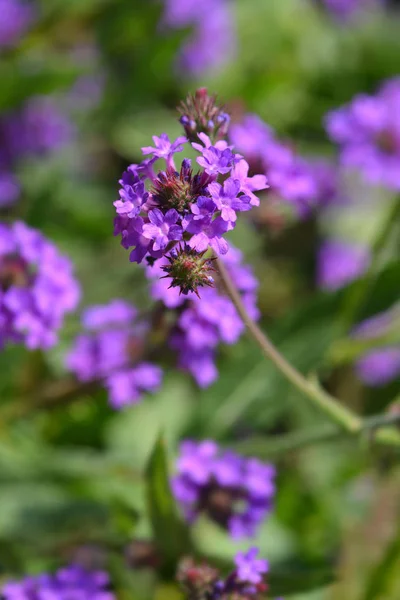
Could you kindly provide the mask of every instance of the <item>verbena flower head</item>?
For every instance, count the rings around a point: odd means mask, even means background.
[[[232,10],[228,0],[203,0],[199,2],[195,0],[164,0],[165,8],[163,19],[163,25],[168,28],[175,29],[190,29],[191,33],[180,49],[178,57],[178,68],[196,77],[202,75],[206,72],[219,69],[235,56],[236,38]]]
[[[393,343],[386,346],[379,345],[379,348],[368,351],[356,363],[356,371],[361,380],[368,385],[372,387],[378,387],[383,386],[400,376],[400,344]],[[353,332],[353,337],[357,339],[363,339],[367,340],[372,338],[385,336],[399,328],[400,322],[400,310],[397,305],[394,308],[369,318],[358,325]]]
[[[54,345],[57,340],[57,332],[62,325],[65,314],[75,309],[79,299],[79,286],[73,275],[73,269],[69,260],[58,252],[57,248],[37,231],[20,222],[16,222],[12,225],[0,223],[0,349],[8,342],[24,343],[29,349],[41,348],[46,349]]]
[[[277,139],[272,129],[255,115],[246,115],[242,122],[234,124],[230,127],[229,138],[236,148],[243,153],[244,157],[249,163],[252,172],[261,172],[267,176],[271,195],[275,196],[292,207],[296,214],[301,217],[307,216],[318,202],[319,190],[318,184],[312,168],[309,163],[297,155],[290,146],[284,144]]]
[[[68,367],[77,377],[81,381],[89,381],[93,379],[103,379],[109,394],[109,401],[112,408],[119,409],[130,404],[135,404],[139,402],[143,394],[147,392],[154,392],[159,388],[162,378],[162,372],[159,367],[144,359],[145,347],[145,336],[148,329],[146,323],[136,322],[137,312],[135,308],[122,300],[115,300],[106,305],[93,306],[85,310],[82,316],[82,324],[86,332],[79,335],[76,339],[73,347],[67,356],[66,363]]]
[[[341,162],[346,167],[357,169],[368,183],[378,184],[396,191],[400,191],[400,77],[385,82],[375,95],[368,95],[364,94],[356,96],[351,103],[328,114],[326,118],[326,128],[331,139],[339,145]]]
[[[369,252],[367,248],[363,246],[356,245],[339,240],[328,240],[322,244],[318,252],[317,265],[317,282],[320,287],[327,290],[337,290],[358,278],[367,270],[370,261]]]
[[[184,106],[194,112],[189,114],[191,140],[196,133],[198,140],[191,145],[199,154],[196,162],[199,166],[194,173],[190,159],[184,157],[179,168],[175,167],[175,155],[183,150],[188,141],[184,136],[170,142],[168,135],[154,136],[154,145],[143,148],[145,155],[150,157],[139,164],[130,165],[121,178],[119,198],[114,204],[117,214],[114,231],[115,235],[120,235],[122,247],[131,249],[130,261],[141,263],[144,259],[151,264],[164,256],[171,265],[177,252],[183,265],[186,253],[188,263],[195,260],[195,251],[199,256],[199,265],[205,252],[224,254],[228,251],[228,244],[224,235],[235,227],[238,212],[248,211],[257,201],[254,192],[268,186],[264,176],[248,177],[248,165],[241,156],[235,153],[225,140],[218,139],[214,143],[204,131],[204,125],[200,114],[202,107],[218,122],[222,114],[222,123],[210,125],[208,130],[216,139],[226,128],[227,120],[215,105],[215,98],[207,96],[206,90],[199,90],[197,101],[191,96]],[[189,280],[182,282],[181,289],[184,293],[196,289],[205,283],[205,276],[201,283],[197,278],[193,288]],[[161,159],[165,161],[165,169],[156,170],[157,162]],[[180,277],[173,277],[171,285],[177,287]]]
[[[179,367],[191,373],[199,386],[207,387],[217,378],[218,372],[215,363],[216,354],[220,343],[234,344],[244,331],[244,325],[231,301],[220,288],[217,276],[213,269],[212,261],[193,251],[180,252],[179,250],[158,260],[151,266],[147,266],[146,273],[151,281],[151,294],[154,300],[163,302],[167,308],[177,310],[177,321],[170,333],[168,340],[169,345],[177,353]],[[231,247],[224,257],[224,261],[250,315],[256,320],[259,316],[256,304],[258,283],[250,267],[242,264],[242,253],[235,248]],[[182,280],[189,281],[189,289],[182,289]],[[173,278],[170,286],[169,279],[161,278],[167,273]],[[189,271],[188,279],[180,272],[185,269]],[[201,299],[195,294],[201,286]]]
[[[183,126],[187,137],[191,142],[197,142],[199,133],[203,133],[210,137],[214,142],[227,136],[230,120],[230,115],[225,111],[224,107],[219,106],[216,95],[209,95],[206,88],[200,88],[193,94],[189,94],[186,100],[182,102],[178,109],[181,115],[180,122]]]
[[[0,0],[0,49],[11,47],[18,43],[21,38],[31,25],[34,19],[34,8],[31,0]]]
[[[108,590],[109,584],[109,579],[108,574],[102,571],[88,571],[77,565],[73,565],[60,569],[55,574],[43,574],[35,576],[30,576],[18,581],[10,581],[4,584],[1,590],[1,597],[5,600],[42,600],[49,599],[60,600],[72,600],[73,598],[81,600],[115,600],[114,594]]]
[[[248,600],[252,597],[254,600],[264,597],[268,587],[263,580],[263,576],[268,572],[268,561],[257,557],[259,552],[258,548],[252,547],[245,553],[239,552],[234,559],[235,567],[233,571],[225,577],[221,576],[218,570],[205,563],[197,564],[189,558],[182,561],[178,570],[177,578],[182,588],[186,600],[193,600],[199,598],[207,598],[211,600]]]
[[[177,464],[177,473],[172,482],[173,491],[188,521],[193,522],[200,513],[204,513],[230,533],[233,538],[251,537],[255,535],[260,525],[271,510],[275,489],[274,481],[275,469],[270,464],[265,464],[254,458],[244,458],[230,451],[222,452],[214,441],[207,440],[202,442],[187,441],[182,443]]]

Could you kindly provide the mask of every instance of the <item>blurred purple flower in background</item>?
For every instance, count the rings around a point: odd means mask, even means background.
[[[236,572],[238,580],[245,583],[257,584],[262,581],[262,574],[265,574],[268,570],[268,563],[266,560],[257,558],[259,551],[257,547],[252,547],[245,553],[239,552],[235,557]]]
[[[0,50],[3,48],[9,48],[17,44],[33,22],[35,14],[33,3],[31,0],[0,0]]]
[[[155,392],[161,384],[162,372],[160,368],[147,361],[143,360],[144,343],[147,327],[145,323],[134,323],[137,316],[137,310],[124,301],[116,299],[107,305],[93,306],[85,310],[82,316],[82,324],[86,332],[79,335],[76,339],[73,347],[66,358],[66,365],[77,377],[81,381],[88,381],[94,379],[104,379],[104,386],[109,390],[109,402],[113,408],[120,409],[126,405],[139,403],[144,392]]]
[[[160,279],[162,268],[167,262],[166,257],[156,261],[154,265],[146,267],[146,273],[151,282],[151,294],[154,300],[161,301],[170,309],[179,308],[179,316],[176,326],[172,329],[169,339],[169,346],[178,353],[178,364],[181,368],[190,372],[200,387],[207,387],[219,376],[215,363],[215,356],[219,343],[233,344],[237,341],[244,330],[244,326],[235,309],[230,299],[219,292],[218,288],[210,288],[204,289],[200,299],[193,292],[182,296],[177,287],[169,287],[168,279]],[[223,258],[235,284],[240,292],[247,309],[252,318],[257,319],[259,315],[256,304],[258,283],[250,267],[242,264],[242,255],[239,250],[231,246]]]
[[[56,343],[58,330],[62,325],[65,314],[75,309],[79,300],[79,286],[73,275],[72,265],[67,258],[59,254],[57,248],[37,231],[20,222],[14,222],[14,225],[0,224],[0,348],[8,342],[24,343],[29,349],[40,348],[47,349]]]
[[[74,599],[78,600],[115,600],[114,594],[108,591],[109,582],[109,578],[108,574],[102,571],[88,571],[77,565],[73,565],[60,569],[54,574],[44,574],[33,576],[29,576],[19,581],[10,581],[4,584],[1,590],[1,597],[5,600],[70,600]]]
[[[400,191],[400,78],[395,78],[385,82],[375,95],[362,94],[355,97],[350,104],[329,113],[326,118],[326,128],[331,139],[339,145],[341,162],[345,167],[349,167],[359,170],[366,182],[383,186],[396,191]]]
[[[214,441],[208,440],[202,442],[186,441],[181,444],[177,465],[177,474],[172,481],[173,492],[181,507],[187,520],[192,523],[203,512],[225,529],[235,538],[250,537],[254,536],[263,521],[271,510],[275,491],[275,470],[272,465],[266,464],[254,458],[244,458],[230,451],[222,452]]]
[[[384,3],[385,0],[322,0],[328,11],[337,19],[341,21],[347,21],[356,16],[364,14],[371,9],[375,9]]]
[[[307,217],[318,203],[321,192],[321,177],[309,163],[295,153],[289,145],[283,143],[277,139],[273,130],[255,115],[250,114],[245,116],[242,122],[231,125],[229,135],[230,139],[234,145],[244,156],[249,165],[252,172],[261,172],[265,174],[268,180],[271,194],[279,197],[279,199],[291,206],[299,218]]]
[[[173,29],[181,29],[192,28],[188,38],[181,47],[178,58],[178,65],[189,74],[198,77],[209,71],[217,70],[234,58],[236,46],[236,39],[233,15],[229,0],[178,0],[165,0],[165,10],[162,23],[165,27]]]
[[[377,387],[385,385],[400,376],[400,344],[396,343],[390,344],[386,346],[379,345],[381,347],[366,352],[356,363],[356,371],[361,380],[370,386]],[[400,327],[400,311],[398,305],[386,311],[376,315],[365,320],[356,327],[353,332],[353,338],[366,340],[377,337],[383,337],[388,334],[393,330],[399,331]]]
[[[369,250],[365,247],[352,244],[339,240],[328,240],[323,243],[319,250],[317,260],[317,282],[320,287],[327,290],[337,290],[353,281],[362,275],[367,269],[370,261]]]

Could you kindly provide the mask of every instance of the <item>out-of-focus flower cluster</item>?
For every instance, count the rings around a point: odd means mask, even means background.
[[[1,141],[0,154],[0,208],[12,204],[18,199],[20,192],[20,186],[14,172],[19,161],[35,156],[39,156],[57,150],[70,141],[73,135],[73,125],[51,97],[37,96],[29,99],[21,109],[0,114],[0,137]]]
[[[391,343],[389,342],[375,349],[367,351],[356,363],[356,370],[359,377],[363,381],[368,385],[375,387],[383,386],[393,380],[400,376],[400,344],[396,342]],[[384,312],[369,318],[358,325],[353,332],[353,338],[361,340],[365,340],[382,337],[389,336],[391,332],[398,332],[400,329],[400,307],[396,306]]]
[[[180,49],[178,57],[178,68],[182,69],[193,76],[197,77],[208,71],[213,71],[221,67],[234,57],[236,44],[236,39],[233,15],[229,0],[191,0],[165,0],[165,9],[162,22],[163,27],[174,29],[182,29],[191,28],[191,33]]]
[[[12,47],[17,43],[33,23],[35,15],[34,3],[30,0],[0,0],[0,50]]]
[[[114,233],[121,236],[121,245],[126,248],[132,248],[129,260],[140,263],[145,258],[149,264],[162,257],[166,257],[169,263],[162,268],[172,280],[171,285],[178,288],[184,294],[213,284],[210,261],[203,258],[204,253],[211,249],[218,254],[226,254],[229,245],[223,236],[235,227],[238,212],[248,211],[259,202],[254,192],[267,187],[266,176],[248,177],[248,164],[226,141],[217,138],[226,130],[229,117],[225,112],[215,107],[214,99],[202,88],[186,105],[191,107],[191,113],[182,115],[180,120],[192,140],[197,132],[197,142],[192,142],[192,147],[200,154],[196,161],[201,168],[194,174],[190,159],[183,159],[180,169],[175,167],[174,154],[182,151],[188,140],[183,136],[171,143],[166,133],[154,138],[154,147],[142,147],[143,154],[152,156],[139,164],[130,166],[120,180],[120,198],[114,204],[117,214]],[[153,167],[158,159],[165,160],[165,169],[157,172]],[[204,133],[204,120],[208,134]],[[205,119],[205,109],[210,117]]]
[[[85,310],[82,316],[82,325],[86,331],[77,337],[73,347],[67,356],[66,363],[68,367],[77,377],[81,381],[86,381],[102,379],[109,393],[109,402],[113,408],[119,409],[127,405],[139,402],[143,393],[148,392],[155,392],[161,384],[162,376],[162,370],[157,366],[143,358],[144,352],[149,350],[145,345],[145,340],[148,329],[148,325],[144,322],[136,322],[137,312],[135,308],[122,300],[115,300],[107,305],[93,306]]]
[[[72,265],[67,258],[59,254],[57,248],[37,231],[20,222],[16,222],[12,225],[0,224],[0,347],[9,342],[23,342],[29,349],[40,348],[47,349],[57,342],[57,331],[62,326],[64,314],[75,309],[79,299],[79,287],[73,275]]]
[[[183,560],[179,568],[177,578],[180,584],[186,600],[194,600],[198,598],[207,598],[211,600],[228,600],[232,598],[239,600],[257,599],[265,596],[268,587],[262,578],[268,571],[268,562],[264,559],[257,558],[259,552],[258,548],[254,547],[245,552],[239,552],[235,558],[235,569],[227,576],[222,578],[218,570],[206,564],[196,564],[191,558]]]
[[[322,0],[328,11],[337,19],[344,22],[351,20],[355,17],[365,15],[370,9],[375,9],[383,4],[385,0]]]
[[[350,283],[359,277],[365,272],[369,265],[370,260],[368,248],[339,240],[328,240],[322,244],[318,252],[317,279],[318,284],[321,288],[332,291],[336,290]]]
[[[146,273],[151,281],[151,296],[157,301],[161,300],[168,309],[176,311],[177,316],[176,323],[170,333],[168,343],[178,356],[178,365],[192,374],[199,386],[207,387],[219,376],[214,360],[219,343],[234,344],[244,331],[244,325],[230,299],[217,287],[204,289],[200,298],[192,292],[182,296],[178,288],[169,287],[168,279],[162,279],[163,266],[168,263],[168,258],[160,258],[151,266],[146,266]],[[256,304],[257,280],[253,274],[251,267],[242,264],[242,253],[231,246],[228,252],[223,259],[248,311],[252,318],[257,319],[259,315]]]
[[[341,162],[344,167],[349,167],[359,170],[367,183],[378,184],[396,191],[400,191],[400,78],[395,78],[385,82],[375,95],[362,94],[355,97],[350,104],[329,113],[326,119],[326,127],[331,139],[339,145]]]
[[[186,441],[182,443],[177,463],[177,474],[172,481],[173,492],[181,506],[186,519],[191,523],[203,512],[225,529],[235,538],[251,537],[255,535],[260,525],[271,510],[275,489],[274,480],[276,471],[272,465],[263,463],[256,458],[244,458],[230,451],[222,452],[214,441],[207,440],[202,442]]]
[[[335,172],[327,162],[319,161],[314,164],[297,155],[290,145],[280,142],[271,128],[255,115],[250,114],[245,116],[242,122],[231,125],[229,135],[231,141],[239,151],[243,153],[250,166],[251,172],[261,172],[267,176],[270,189],[268,193],[268,202],[283,203],[291,207],[297,217],[303,218],[308,216],[316,206],[324,206],[335,199],[337,189]]]
[[[76,564],[60,569],[55,574],[43,574],[35,576],[29,576],[19,581],[10,581],[5,584],[1,590],[1,597],[5,600],[46,600],[44,599],[70,600],[74,599],[78,600],[115,600],[115,595],[107,589],[109,585],[109,578],[108,574],[102,571],[89,572]]]

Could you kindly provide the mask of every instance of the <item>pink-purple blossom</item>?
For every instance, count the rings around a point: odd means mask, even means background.
[[[332,291],[340,288],[348,284],[363,275],[368,268],[370,260],[369,251],[367,247],[346,242],[339,240],[328,240],[323,243],[318,252],[317,263],[317,283],[321,288]]]
[[[245,553],[240,551],[235,557],[236,573],[237,579],[243,583],[257,584],[262,581],[262,575],[268,571],[268,563],[266,560],[257,558],[259,551],[257,547],[252,547]]]
[[[34,3],[30,0],[0,0],[0,50],[3,48],[9,48],[15,46],[32,25],[35,15]]]

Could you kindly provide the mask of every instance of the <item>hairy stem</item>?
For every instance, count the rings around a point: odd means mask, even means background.
[[[249,332],[260,348],[265,357],[273,362],[273,363],[286,379],[306,397],[312,404],[347,431],[357,434],[361,429],[362,421],[355,415],[322,389],[315,383],[307,379],[290,364],[280,353],[273,344],[249,315],[238,291],[233,283],[224,263],[218,256],[216,262],[217,268],[227,292]]]

